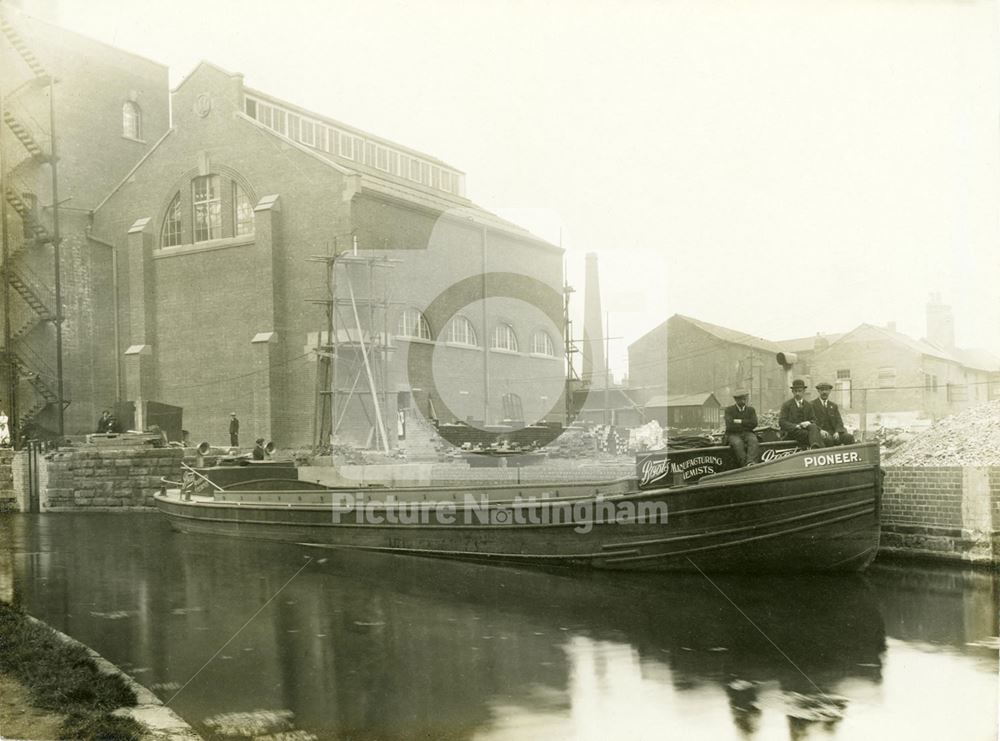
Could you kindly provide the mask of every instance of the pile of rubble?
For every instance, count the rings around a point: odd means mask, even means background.
[[[892,454],[904,445],[915,439],[919,434],[919,432],[913,431],[898,427],[881,427],[874,432],[874,440],[879,443],[882,455],[884,457]]]
[[[779,429],[779,411],[771,409],[758,413],[758,428],[763,427],[770,427],[775,429]]]
[[[550,458],[579,458],[588,459],[597,457],[602,448],[606,448],[609,435],[607,427],[588,429],[574,425],[566,428],[558,437],[543,448],[549,454]]]
[[[659,450],[665,447],[666,443],[663,429],[656,420],[652,420],[646,424],[629,430],[629,446],[632,451],[644,451]]]
[[[924,432],[915,435],[912,439],[884,452],[883,462],[892,466],[979,466],[1000,465],[1000,401],[994,401],[964,410],[958,414],[942,419]]]

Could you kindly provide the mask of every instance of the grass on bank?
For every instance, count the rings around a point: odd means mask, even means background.
[[[83,647],[65,643],[46,626],[30,621],[20,608],[0,602],[0,672],[16,679],[27,689],[33,705],[38,709],[51,711],[67,716],[61,731],[61,737],[83,741],[138,741],[145,732],[144,727],[133,719],[112,716],[111,711],[124,706],[134,706],[137,701],[135,694],[120,677],[102,674]]]

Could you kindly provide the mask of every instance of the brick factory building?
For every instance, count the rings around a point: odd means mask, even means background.
[[[81,310],[63,323],[65,366],[75,368],[65,432],[87,432],[100,409],[115,400],[154,401],[181,407],[192,439],[224,442],[230,411],[241,418],[241,443],[261,436],[288,447],[328,440],[332,427],[343,441],[392,446],[416,411],[429,418],[487,426],[564,420],[562,250],[474,205],[464,195],[464,173],[440,160],[244,86],[243,77],[202,62],[170,95],[172,118],[167,128],[166,70],[150,63],[146,88],[129,79],[142,64],[119,69],[111,62],[99,82],[109,110],[81,121],[59,119],[60,180],[100,169],[104,153],[81,146],[88,138],[113,129],[113,140],[137,145],[81,205],[80,223],[64,229],[64,242],[75,239],[74,283],[64,287],[64,305],[72,299]],[[57,44],[18,17],[17,28],[42,63]],[[79,158],[69,159],[64,136],[80,141]],[[99,79],[85,74],[76,84],[86,91]],[[80,37],[46,27],[58,39]],[[102,46],[111,60],[118,51]]]
[[[777,343],[680,314],[676,314],[629,346],[629,384],[632,396],[641,406],[656,397],[713,394],[723,407],[732,403],[732,392],[738,388],[749,389],[753,403],[759,411],[779,407],[787,393],[784,371],[776,364],[775,355],[783,349]]]
[[[834,386],[833,397],[853,424],[860,425],[860,415],[866,414],[866,426],[899,426],[918,418],[936,419],[999,397],[997,381],[1000,361],[987,351],[954,347],[952,329],[938,340],[949,347],[925,339],[916,340],[896,331],[894,326],[860,325],[849,332],[775,342],[677,314],[629,346],[629,389],[631,397],[647,407],[671,406],[670,397],[714,394],[723,407],[731,403],[731,393],[738,387],[750,390],[751,402],[759,411],[777,410],[783,400],[790,397],[784,369],[776,363],[777,352],[797,354],[791,375],[803,378],[810,387],[806,398],[815,398],[814,384],[826,380]],[[941,325],[941,315],[950,316],[934,298],[928,306],[928,335]]]
[[[0,14],[0,95],[3,107],[2,148],[4,235],[9,263],[9,340],[1,367],[0,403],[14,421],[52,432],[57,429],[58,385],[55,320],[54,267],[53,163],[57,165],[63,337],[63,391],[66,431],[91,431],[101,407],[114,401],[113,323],[109,313],[96,305],[112,294],[112,251],[87,237],[92,212],[111,189],[121,181],[169,127],[168,69],[163,65],[5,9]],[[52,160],[52,122],[56,122],[56,160]]]

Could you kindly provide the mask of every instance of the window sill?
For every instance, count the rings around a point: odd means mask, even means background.
[[[154,259],[186,255],[223,249],[253,245],[255,241],[255,234],[210,240],[191,244],[185,244],[166,247],[160,247],[155,250],[153,255]]]
[[[453,349],[472,351],[481,352],[482,350],[481,346],[462,343],[447,342],[443,344],[449,348],[455,348]]]
[[[430,345],[434,345],[436,344],[433,340],[429,340],[424,338],[400,335],[395,335],[395,339],[402,341],[420,344]]]
[[[538,359],[547,360],[560,360],[560,358],[556,356],[543,353],[530,353],[529,357]]]
[[[497,348],[493,347],[495,348],[490,348],[490,352],[500,354],[502,355],[519,356],[523,355],[519,351],[506,349],[502,348]]]
[[[140,139],[136,138],[123,134],[122,133],[121,138],[127,141],[143,144],[147,144],[147,141],[144,139]]]

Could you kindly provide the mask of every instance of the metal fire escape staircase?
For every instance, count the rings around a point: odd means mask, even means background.
[[[47,162],[49,158],[48,154],[34,137],[29,129],[16,117],[12,111],[5,109],[3,115],[3,121],[32,158],[39,162]]]
[[[0,13],[0,31],[7,39],[9,44],[19,55],[31,71],[35,78],[40,80],[48,78],[48,73],[19,33],[2,13]]]
[[[17,328],[12,331],[11,336],[13,340],[19,340],[23,338],[33,329],[41,323],[55,320],[55,314],[50,308],[54,300],[49,289],[42,284],[30,269],[25,266],[18,268],[12,266],[9,278],[9,285],[16,291],[31,310]]]
[[[54,390],[56,373],[44,356],[25,341],[35,328],[56,321],[54,296],[51,288],[21,260],[17,260],[28,246],[40,247],[54,242],[53,233],[36,218],[35,211],[9,177],[12,171],[30,163],[38,165],[52,163],[51,149],[46,150],[23,119],[19,118],[9,104],[4,104],[2,124],[22,146],[28,156],[19,162],[6,165],[8,175],[3,197],[20,219],[23,226],[23,237],[8,232],[7,258],[9,262],[7,277],[10,304],[15,292],[29,310],[20,312],[24,317],[10,332],[11,345],[7,353],[11,370],[17,380],[18,394],[18,418],[22,425],[30,421],[49,406],[59,402],[59,394]],[[49,74],[19,32],[0,11],[0,33],[25,64],[32,76],[28,81],[33,89],[50,82]],[[22,383],[26,383],[33,393],[24,394],[20,389]],[[64,408],[70,403],[63,398],[62,404]],[[22,86],[17,92],[29,89]]]
[[[45,360],[27,345],[23,345],[11,354],[11,363],[19,379],[26,380],[37,396],[31,400],[30,406],[21,411],[21,419],[26,421],[32,419],[48,406],[57,403],[58,397],[52,386],[55,376],[55,372]],[[63,406],[69,405],[64,399]]]
[[[37,221],[31,209],[14,189],[8,186],[4,195],[7,202],[19,215],[26,231],[31,233],[32,237],[37,244],[51,243],[53,239],[51,235],[44,225]]]

